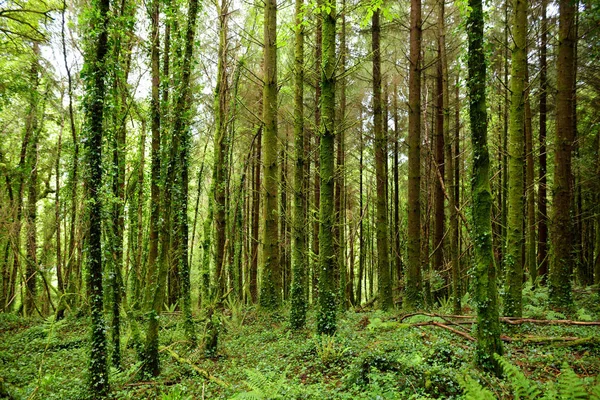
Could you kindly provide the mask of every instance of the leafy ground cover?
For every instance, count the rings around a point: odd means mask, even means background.
[[[505,377],[500,379],[477,370],[472,363],[474,343],[467,338],[473,328],[468,322],[425,315],[407,316],[398,312],[383,313],[376,311],[359,312],[351,311],[341,314],[336,337],[319,337],[314,334],[314,316],[309,314],[307,329],[297,332],[289,330],[286,311],[269,315],[230,302],[222,313],[217,357],[206,358],[201,343],[192,347],[186,342],[181,317],[174,313],[163,316],[160,335],[162,374],[157,380],[140,378],[135,325],[128,324],[123,331],[123,371],[111,370],[112,393],[115,399],[206,399],[225,398],[292,399],[458,399],[565,398],[600,398],[600,326],[522,324],[516,325],[504,324],[505,354]],[[70,317],[62,321],[26,319],[3,313],[0,317],[0,398],[29,399],[82,399],[86,397],[86,372],[88,364],[88,323],[86,318]],[[586,321],[598,320],[598,295],[590,292],[581,293],[577,311],[568,316],[542,309],[543,296],[533,291],[528,294],[527,318],[570,318]],[[436,325],[427,325],[434,322],[465,332],[465,336]],[[196,327],[201,333],[204,327],[199,314]],[[568,341],[575,338],[584,339],[578,342]]]

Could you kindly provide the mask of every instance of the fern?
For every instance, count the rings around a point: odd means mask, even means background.
[[[597,382],[592,388],[591,392],[591,396],[590,399],[593,400],[600,400],[600,382]]]
[[[563,363],[563,370],[559,378],[558,385],[559,396],[558,398],[562,400],[583,400],[588,399],[588,395],[584,388],[583,383],[581,380],[568,365],[567,363]]]
[[[247,379],[245,383],[251,390],[247,392],[238,393],[230,399],[243,400],[274,400],[283,399],[282,390],[286,380],[287,368],[278,379],[274,379],[276,376],[268,376],[257,370],[247,370]]]
[[[521,370],[499,355],[495,354],[494,356],[509,379],[510,383],[514,390],[515,399],[532,400],[538,398],[542,393],[535,383],[531,381],[525,376]]]
[[[479,382],[467,375],[462,380],[461,378],[460,383],[465,392],[465,400],[495,400],[495,396],[487,389],[482,387]]]

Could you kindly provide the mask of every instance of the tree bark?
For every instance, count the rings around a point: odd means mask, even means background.
[[[420,63],[422,28],[421,13],[421,0],[411,0],[410,58],[409,87],[409,121],[408,144],[409,150],[408,159],[408,215],[407,274],[405,294],[405,305],[408,310],[422,307],[421,268],[420,256],[421,246],[420,218],[421,213],[420,196],[420,184],[421,180],[420,171],[421,165],[420,161],[421,123],[421,70]]]
[[[278,184],[279,178],[277,164],[278,158],[277,101],[277,51],[276,47],[277,35],[277,4],[276,0],[266,0],[264,10],[264,59],[263,114],[264,132],[263,136],[264,158],[263,162],[264,174],[264,223],[262,233],[263,254],[262,261],[262,279],[260,291],[260,306],[269,309],[274,309],[279,307],[281,300],[281,280],[279,263],[278,212]]]
[[[469,108],[473,154],[472,192],[473,198],[472,212],[473,218],[474,262],[473,272],[474,286],[474,299],[477,306],[477,339],[476,362],[483,367],[500,373],[500,367],[492,356],[503,352],[500,337],[499,316],[497,299],[496,274],[492,245],[491,212],[492,199],[489,178],[489,156],[487,141],[486,77],[486,67],[484,51],[484,32],[483,9],[481,0],[469,0],[471,10],[467,23],[468,45],[468,72]]]
[[[319,242],[319,265],[320,269],[319,282],[319,304],[317,318],[317,333],[332,335],[336,332],[336,298],[334,277],[335,271],[335,256],[333,242],[333,230],[335,218],[334,211],[334,150],[335,116],[336,30],[336,13],[335,4],[328,4],[322,11],[322,43],[323,57],[321,65],[321,80],[322,94],[321,103],[320,148],[319,152],[320,164],[320,209]]]
[[[570,306],[572,302],[571,284],[572,268],[574,261],[572,250],[572,224],[570,210],[572,199],[571,179],[572,169],[572,149],[574,136],[573,127],[573,101],[574,73],[573,69],[575,34],[575,4],[569,0],[560,0],[559,5],[559,36],[557,68],[556,125],[556,135],[554,165],[553,200],[551,234],[550,238],[552,243],[553,255],[551,262],[549,285],[549,300],[552,305],[561,308]]]
[[[525,121],[524,117],[525,93],[525,82],[527,63],[526,47],[527,31],[527,0],[514,0],[513,7],[514,11],[512,29],[513,37],[511,81],[511,102],[509,120],[509,149],[508,165],[509,171],[507,232],[506,253],[504,259],[507,286],[504,300],[505,314],[514,317],[520,317],[522,313],[523,251],[524,238],[523,223],[524,151],[524,133]]]

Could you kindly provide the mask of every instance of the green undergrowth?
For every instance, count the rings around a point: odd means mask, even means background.
[[[315,315],[309,312],[307,328],[298,332],[290,330],[286,318],[287,310],[268,314],[230,302],[220,317],[219,349],[215,357],[207,358],[201,342],[195,348],[188,345],[180,315],[162,316],[160,336],[162,375],[154,381],[141,377],[134,331],[128,323],[122,330],[123,370],[110,369],[113,399],[155,399],[168,400],[195,399],[450,399],[596,399],[599,392],[600,346],[597,341],[566,347],[562,341],[535,342],[531,338],[599,337],[600,328],[596,326],[503,325],[503,334],[512,339],[505,346],[505,357],[501,360],[505,373],[502,379],[481,372],[472,364],[474,344],[464,338],[438,326],[412,326],[416,323],[432,321],[432,317],[418,315],[402,320],[398,312],[383,313],[375,311],[357,313],[350,311],[340,316],[337,335],[333,337],[315,335]],[[85,399],[88,361],[88,327],[86,319],[68,318],[62,321],[25,319],[0,313],[0,398],[29,399]],[[599,318],[594,304],[591,300],[578,314],[575,310],[570,317],[583,320]],[[203,337],[202,315],[197,315],[196,324],[199,337]],[[462,325],[467,333],[473,334],[473,327]],[[176,361],[171,352],[175,352],[181,360]],[[527,296],[544,296],[530,292]],[[204,372],[215,379],[206,379]],[[574,392],[564,392],[570,386]]]

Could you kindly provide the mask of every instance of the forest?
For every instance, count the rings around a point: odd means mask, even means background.
[[[211,0],[0,0],[0,399],[160,399],[600,399],[600,201],[600,48],[600,3],[596,0]]]

